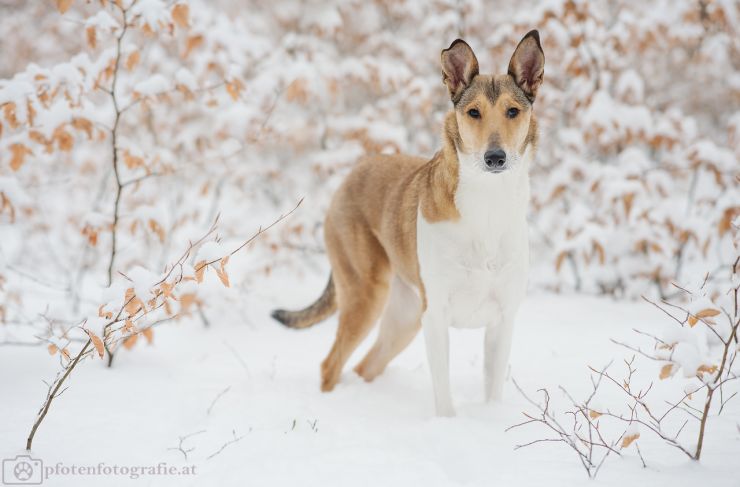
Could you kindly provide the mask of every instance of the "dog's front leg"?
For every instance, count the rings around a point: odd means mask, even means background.
[[[447,324],[441,313],[435,313],[427,310],[422,317],[422,324],[425,338],[427,354],[435,399],[436,412],[438,416],[455,416],[450,389],[449,366],[449,337]]]
[[[511,348],[513,332],[513,313],[501,313],[498,319],[486,326],[484,346],[484,378],[485,376],[484,392],[486,401],[499,400],[502,398],[503,389]]]

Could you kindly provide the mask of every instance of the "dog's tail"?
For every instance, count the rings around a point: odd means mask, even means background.
[[[335,289],[332,277],[330,276],[328,282],[321,296],[312,304],[306,308],[299,311],[292,311],[280,309],[274,310],[271,314],[272,317],[287,327],[297,329],[307,328],[324,320],[333,314],[337,309]]]

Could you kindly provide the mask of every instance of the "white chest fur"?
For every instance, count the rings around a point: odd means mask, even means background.
[[[529,260],[528,232],[526,218],[529,195],[528,163],[524,161],[507,171],[498,174],[486,173],[461,160],[459,182],[455,201],[461,218],[454,222],[429,223],[419,214],[417,226],[417,248],[421,278],[426,291],[428,312],[436,314],[450,326],[461,327],[496,326],[502,314],[515,313],[525,293]]]

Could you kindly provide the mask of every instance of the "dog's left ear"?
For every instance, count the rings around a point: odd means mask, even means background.
[[[451,44],[449,48],[442,51],[441,56],[441,62],[443,74],[443,80],[449,91],[453,104],[457,102],[465,89],[479,72],[479,68],[477,59],[471,47],[462,39],[457,39]]]
[[[510,61],[508,69],[508,74],[512,76],[517,84],[532,102],[536,96],[537,91],[543,80],[545,58],[540,42],[539,34],[537,30],[532,30],[524,36],[518,45]]]

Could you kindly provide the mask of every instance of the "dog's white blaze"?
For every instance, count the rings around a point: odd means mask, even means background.
[[[448,373],[447,346],[447,327],[487,327],[485,351],[486,395],[488,399],[500,396],[510,345],[514,316],[525,294],[529,262],[528,230],[526,216],[529,197],[528,167],[530,156],[528,149],[524,155],[510,160],[511,168],[498,174],[483,172],[481,164],[482,156],[458,154],[460,171],[455,200],[460,216],[459,221],[429,223],[419,213],[417,225],[417,248],[421,279],[426,290],[427,308],[422,319],[434,385],[438,414],[454,415],[449,389]]]

